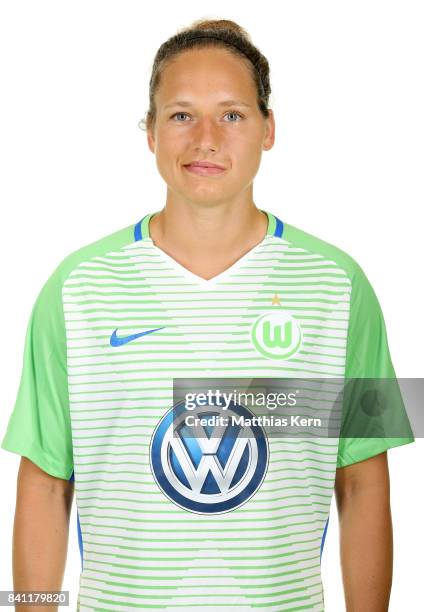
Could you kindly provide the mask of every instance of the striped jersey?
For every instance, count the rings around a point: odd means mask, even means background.
[[[21,381],[1,448],[27,457],[51,476],[74,481],[81,566],[77,610],[244,611],[324,611],[320,566],[337,468],[360,461],[415,438],[268,438],[260,427],[243,441],[234,436],[220,447],[219,436],[185,440],[174,424],[181,414],[172,409],[174,380],[203,378],[394,377],[382,311],[375,294],[361,267],[344,251],[265,212],[269,225],[264,239],[223,272],[207,280],[190,271],[154,244],[149,232],[150,212],[137,222],[70,254],[59,264],[43,286],[32,309],[26,335]]]

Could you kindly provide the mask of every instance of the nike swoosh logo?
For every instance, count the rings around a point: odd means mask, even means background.
[[[118,329],[114,330],[110,338],[110,345],[114,347],[121,346],[134,340],[145,335],[149,334],[164,328],[165,327],[160,327],[162,328],[157,328],[130,335],[126,336],[118,337],[117,334]]]

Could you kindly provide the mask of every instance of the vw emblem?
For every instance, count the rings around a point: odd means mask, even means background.
[[[216,514],[228,512],[246,503],[260,487],[266,474],[269,456],[268,441],[262,426],[232,423],[232,414],[240,422],[240,415],[245,419],[251,419],[255,416],[244,406],[231,402],[226,410],[214,405],[203,406],[195,406],[194,410],[187,410],[183,400],[172,407],[162,418],[155,429],[150,443],[150,462],[152,473],[158,486],[169,499],[183,509],[200,514]],[[185,419],[190,415],[191,420],[223,417],[227,424],[208,425],[188,424]]]

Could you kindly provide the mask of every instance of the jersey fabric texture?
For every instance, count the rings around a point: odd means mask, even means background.
[[[153,473],[153,462],[167,461],[167,452],[152,459],[152,441],[172,405],[174,377],[395,377],[380,304],[361,267],[346,252],[279,219],[266,210],[269,228],[263,240],[222,273],[207,281],[187,269],[154,244],[149,233],[150,212],[142,220],[68,255],[50,276],[36,299],[27,328],[20,385],[1,448],[23,455],[54,477],[75,481],[81,567],[77,610],[213,610],[324,611],[320,566],[337,468],[364,460],[415,438],[370,438],[268,439],[267,471],[246,502],[225,512],[193,512],[171,498],[160,484],[167,471]],[[271,358],[258,351],[251,339],[252,328],[259,316],[285,314],[302,330],[302,341],[296,351],[286,358]],[[192,492],[182,476],[178,484],[180,499]]]

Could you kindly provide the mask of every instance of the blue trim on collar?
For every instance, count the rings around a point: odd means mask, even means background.
[[[276,220],[276,226],[274,234],[275,237],[282,237],[284,228],[284,223],[278,218],[274,215],[274,216]]]
[[[142,219],[135,225],[134,230],[134,239],[135,241],[142,240],[141,224],[142,224],[143,219]]]
[[[147,215],[144,216],[134,227],[134,241],[138,241],[143,239],[142,230],[142,223]],[[276,237],[282,237],[284,229],[284,224],[277,216],[273,215],[276,221],[276,225],[275,230],[273,235]]]

